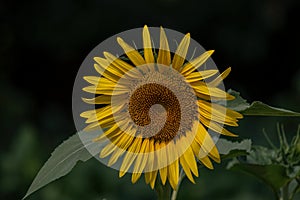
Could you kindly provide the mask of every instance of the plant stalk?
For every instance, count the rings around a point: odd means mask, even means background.
[[[179,180],[177,185],[176,190],[173,190],[171,200],[176,200],[179,188],[181,183],[185,176],[185,174],[183,170],[184,169],[181,169],[180,174]]]

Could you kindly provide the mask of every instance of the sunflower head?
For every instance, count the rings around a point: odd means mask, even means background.
[[[101,146],[99,157],[104,160],[106,164],[119,170],[120,177],[128,172],[132,172],[132,183],[136,182],[144,172],[146,182],[153,188],[156,181],[161,181],[163,185],[168,181],[175,190],[179,179],[179,169],[182,168],[190,181],[194,182],[194,176],[198,176],[198,163],[202,164],[208,168],[213,169],[211,159],[220,163],[220,156],[215,145],[216,139],[219,134],[230,136],[236,136],[224,128],[224,125],[237,126],[238,119],[243,118],[241,114],[225,107],[223,103],[234,98],[222,88],[222,81],[229,74],[231,67],[220,74],[217,68],[209,69],[207,63],[213,63],[210,57],[214,51],[205,51],[195,58],[194,53],[191,59],[186,58],[192,46],[195,51],[195,46],[191,41],[190,34],[184,35],[179,43],[175,42],[175,46],[167,36],[163,28],[150,29],[157,33],[150,36],[149,28],[145,26],[142,30],[142,48],[138,48],[125,42],[121,37],[117,37],[117,43],[125,53],[120,57],[104,50],[102,57],[94,57],[94,67],[99,76],[86,76],[82,77],[91,85],[83,88],[83,91],[93,94],[94,98],[82,98],[84,102],[93,106],[93,108],[82,112],[80,116],[86,119],[85,131],[100,130],[98,136],[94,138],[93,142]],[[155,41],[159,41],[158,48],[155,48]]]

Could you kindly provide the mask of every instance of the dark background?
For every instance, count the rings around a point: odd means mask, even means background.
[[[258,100],[280,107],[300,111],[300,66],[299,62],[300,46],[299,16],[300,5],[298,0],[256,0],[248,1],[232,0],[194,1],[190,0],[110,1],[48,0],[44,1],[0,1],[0,120],[1,124],[0,159],[0,198],[7,200],[20,199],[24,195],[35,175],[57,145],[76,131],[73,123],[71,102],[73,84],[79,67],[88,53],[97,45],[108,37],[120,32],[145,25],[152,26],[161,26],[185,33],[190,32],[192,37],[206,49],[216,49],[212,57],[221,71],[231,66],[232,72],[225,82],[226,87],[240,91],[243,97],[249,101]],[[62,199],[66,200],[83,199],[155,199],[155,193],[141,180],[135,185],[131,184],[129,175],[119,180],[115,170],[107,168],[94,160],[79,165],[67,176],[49,185],[29,198],[47,200]],[[185,180],[179,192],[179,199],[273,199],[271,190],[253,177],[240,173],[225,170],[226,161],[213,171],[202,169],[195,185]],[[265,144],[262,134],[262,127],[266,129],[272,139],[277,142],[275,131],[276,122],[283,123],[290,137],[295,133],[300,118],[246,117],[235,131],[243,138],[251,138],[255,144]]]

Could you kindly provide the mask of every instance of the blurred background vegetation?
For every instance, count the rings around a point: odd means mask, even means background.
[[[250,101],[259,100],[269,104],[300,112],[300,66],[299,61],[300,47],[299,14],[300,5],[298,0],[256,0],[248,1],[230,0],[226,1],[218,0],[206,1],[180,0],[124,1],[94,0],[86,1],[70,0],[18,1],[0,1],[0,119],[1,123],[0,158],[0,199],[7,200],[21,199],[30,185],[35,175],[57,145],[76,132],[72,117],[71,101],[73,84],[78,69],[87,54],[97,45],[108,37],[125,30],[144,26],[162,26],[185,33],[190,32],[192,37],[206,49],[216,49],[213,58],[221,71],[232,65],[232,72],[225,82],[226,87],[240,91],[242,96]],[[27,199],[55,200],[60,199],[68,200],[85,199],[97,200],[104,199],[156,199],[155,193],[141,180],[135,185],[131,184],[129,175],[119,180],[118,172],[103,165],[94,160],[84,163],[80,163],[69,175],[49,185]],[[215,164],[216,170],[210,171],[202,168],[196,186],[185,180],[179,192],[179,199],[226,199],[241,200],[254,199],[258,200],[273,199],[271,190],[253,177],[225,169],[226,160],[221,165]],[[272,139],[277,143],[276,122],[284,124],[287,134],[291,137],[295,134],[300,118],[248,117],[240,122],[240,128],[231,129],[240,135],[240,138],[251,138],[254,144],[266,144],[262,134],[262,127],[266,129]]]

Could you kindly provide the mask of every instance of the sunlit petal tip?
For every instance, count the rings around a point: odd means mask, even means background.
[[[220,157],[216,157],[210,154],[207,155],[214,161],[219,164],[221,163],[221,157],[219,156]]]
[[[136,183],[139,179],[141,175],[141,173],[134,173],[133,172],[132,177],[131,179],[132,183]]]
[[[151,40],[150,34],[147,26],[145,24],[143,31],[143,42],[144,52],[144,56],[146,63],[154,63],[155,61],[153,54]]]
[[[83,79],[87,81],[88,77],[89,76],[83,76]]]
[[[213,54],[215,50],[209,50],[206,52],[210,55],[212,55]]]
[[[214,168],[214,167],[209,158],[210,157],[205,156],[207,157],[201,158],[200,159],[201,163],[207,167],[209,169],[213,170]]]
[[[80,115],[80,117],[85,118],[87,118],[91,115],[86,113],[89,111],[84,111],[86,112],[82,112]]]
[[[86,103],[88,102],[88,99],[86,98],[81,97],[82,101]],[[81,116],[81,115],[80,114],[80,116]]]
[[[92,91],[90,86],[86,86],[88,87],[84,87],[82,90],[89,93],[95,93],[95,89],[93,90]]]
[[[103,54],[106,59],[109,63],[110,64],[113,62],[118,58],[109,52],[104,51]]]
[[[243,115],[237,112],[236,113],[236,118],[239,119],[243,119],[245,117]]]
[[[112,54],[106,51],[104,51],[103,54],[106,58],[111,55],[112,55]]]
[[[216,163],[220,164],[221,163],[221,159],[219,158],[211,157]]]
[[[119,171],[119,178],[123,177],[126,173],[127,172],[121,171]]]
[[[195,180],[193,178],[191,179],[189,178],[190,181],[194,184],[196,184]]]
[[[117,43],[118,41],[119,45],[123,45],[124,44],[124,40],[120,37],[117,37]]]
[[[94,57],[93,60],[97,62],[98,59],[101,59],[101,57]]]
[[[227,93],[226,98],[228,100],[234,100],[235,98],[236,97]]]
[[[172,67],[177,70],[178,70],[183,66],[188,50],[190,42],[190,35],[188,32],[181,41],[179,45],[178,46],[172,61]]]
[[[238,137],[238,135],[237,134],[233,134],[233,133],[229,136],[232,137]]]
[[[230,73],[231,71],[231,67],[229,67],[224,71],[219,75],[219,76],[209,83],[207,84],[213,87],[217,87]]]
[[[153,185],[151,181],[150,185],[151,189],[154,189],[155,183]]]

